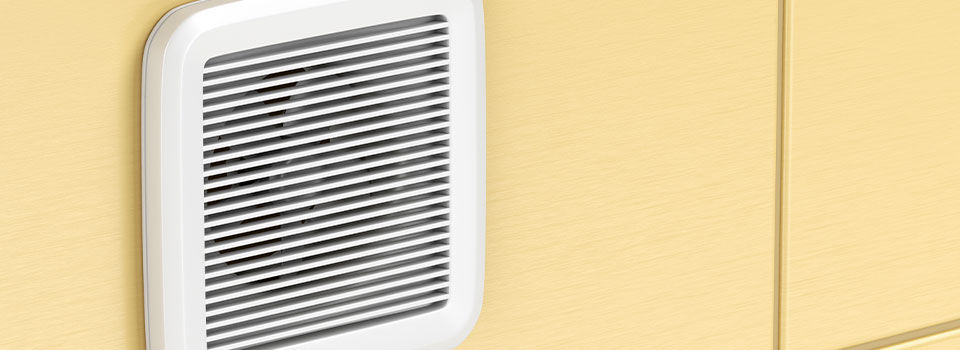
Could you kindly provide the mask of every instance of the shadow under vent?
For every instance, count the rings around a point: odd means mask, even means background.
[[[207,61],[203,76],[203,130],[206,332],[208,349],[241,349],[274,347],[404,317],[443,306],[448,297],[449,225],[449,122],[447,22],[441,17],[433,16],[352,30],[224,55]]]

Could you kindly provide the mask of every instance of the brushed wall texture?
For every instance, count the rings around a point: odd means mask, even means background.
[[[488,248],[485,304],[477,327],[461,349],[763,349],[775,347],[775,278],[778,33],[778,1],[637,0],[487,0],[488,120]],[[894,349],[954,349],[960,347],[955,330],[904,343],[881,341],[960,319],[960,165],[957,161],[960,128],[959,5],[953,1],[787,0],[783,237],[780,343],[782,349],[821,349],[889,345]],[[0,1],[0,222],[0,349],[143,349],[140,257],[139,82],[142,45],[157,18],[184,0]]]
[[[139,349],[144,347],[141,277],[139,123],[140,59],[145,41],[154,23],[181,0],[122,0],[48,1],[0,1],[0,158],[0,349]]]
[[[948,0],[925,1],[920,3],[885,0],[858,1],[790,0],[788,31],[785,170],[782,337],[784,349],[833,349],[852,346],[960,318],[960,163],[957,156],[960,151],[960,88],[956,87],[960,77],[960,3]]]
[[[526,1],[488,0],[486,4],[489,82],[489,214],[487,288],[483,314],[463,349],[704,348],[765,348],[772,344],[777,25],[776,2],[700,0]],[[0,99],[0,198],[0,349],[139,349],[143,347],[140,251],[139,107],[140,58],[143,44],[154,22],[182,0],[91,0],[83,1],[7,1],[0,3]]]
[[[692,0],[520,1],[487,0],[486,9],[488,76],[488,231],[486,293],[480,321],[462,349],[764,349],[772,347],[777,93],[777,2],[760,0],[736,1]]]

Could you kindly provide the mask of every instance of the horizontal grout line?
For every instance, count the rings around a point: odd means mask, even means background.
[[[950,321],[906,332],[841,349],[839,350],[865,350],[880,349],[895,350],[912,348],[913,346],[932,341],[926,338],[937,337],[937,340],[952,336],[956,336],[960,337],[960,319]]]

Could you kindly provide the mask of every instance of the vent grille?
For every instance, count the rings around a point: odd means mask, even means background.
[[[441,307],[448,298],[449,226],[449,88],[447,23],[441,16],[431,16],[332,34],[235,53],[210,59],[203,70],[203,128],[206,332],[208,349],[241,349],[269,347],[311,339]]]

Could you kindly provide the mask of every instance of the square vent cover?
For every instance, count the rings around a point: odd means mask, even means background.
[[[481,4],[471,0],[288,0],[208,0],[174,8],[154,28],[144,54],[143,107],[144,245],[145,297],[148,346],[153,349],[447,349],[459,343],[471,329],[479,313],[483,281],[484,135],[483,42]]]

